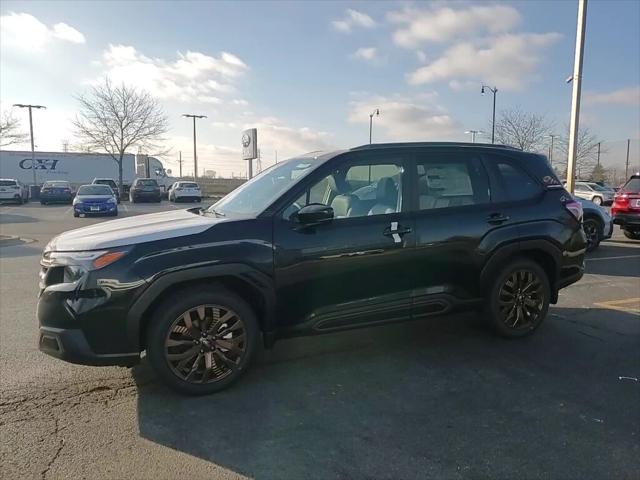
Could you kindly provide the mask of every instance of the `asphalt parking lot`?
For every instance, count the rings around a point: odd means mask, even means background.
[[[51,237],[64,230],[111,219],[73,217],[69,206],[43,206],[33,203],[22,206],[0,206],[0,421],[0,478],[166,479],[171,478],[347,479],[606,478],[638,478],[640,465],[640,243],[627,240],[618,232],[587,259],[587,274],[579,283],[564,290],[546,322],[531,338],[509,341],[493,336],[472,316],[390,326],[279,342],[273,351],[261,352],[253,367],[234,388],[209,397],[189,398],[176,395],[157,382],[145,362],[133,369],[84,367],[64,363],[38,352],[35,314],[38,264],[42,249]],[[159,204],[121,204],[121,217],[189,206]]]

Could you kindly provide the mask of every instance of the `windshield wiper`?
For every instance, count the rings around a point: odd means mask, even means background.
[[[200,212],[201,215],[205,215],[208,213],[212,213],[217,217],[226,217],[226,215],[224,213],[217,211],[213,209],[209,209],[205,210],[206,209],[201,209]]]

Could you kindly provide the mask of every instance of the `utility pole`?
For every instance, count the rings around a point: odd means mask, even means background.
[[[182,178],[182,162],[183,164],[182,158],[181,151],[179,151],[179,178]]]
[[[37,185],[36,172],[35,158],[34,139],[33,128],[32,113],[32,109],[46,109],[46,107],[41,105],[21,104],[14,104],[13,107],[24,108],[28,108],[29,117],[30,133],[31,155],[32,162],[31,166],[33,178],[33,186]]]
[[[278,153],[276,149],[275,151],[275,162],[277,165],[278,161]]]
[[[492,92],[493,94],[493,98],[492,121],[492,134],[491,143],[494,144],[495,142],[495,123],[496,101],[496,96],[498,89],[494,86],[493,88],[489,86],[483,85],[482,84],[481,93],[483,96],[485,93],[485,88]]]
[[[597,165],[599,168],[600,164],[600,158],[601,146],[601,142],[598,142],[597,147]]]
[[[472,136],[472,143],[475,143],[476,135],[477,134],[483,134],[484,132],[476,130],[469,130],[464,133],[469,134],[473,135]]]
[[[630,139],[628,139],[627,142],[626,160],[625,169],[625,181],[628,180],[629,176],[628,172],[629,168],[629,159],[630,143]]]
[[[193,143],[194,165],[194,180],[197,179],[197,160],[196,139],[196,119],[208,118],[204,115],[184,114],[181,116],[193,119]]]
[[[575,175],[575,171],[578,141],[579,117],[580,110],[581,90],[582,75],[587,9],[587,0],[578,0],[578,12],[575,53],[574,70],[572,79],[573,83],[572,94],[572,102],[569,137],[569,147],[567,163],[567,179],[566,187],[569,193],[574,194]]]
[[[549,136],[551,139],[551,141],[549,149],[549,153],[548,158],[549,158],[550,166],[553,166],[553,162],[554,144],[554,139],[559,135],[551,134]]]
[[[379,116],[379,109],[376,108],[369,116],[370,118],[369,139],[369,144],[373,143],[372,142],[372,120],[374,115],[377,116]]]

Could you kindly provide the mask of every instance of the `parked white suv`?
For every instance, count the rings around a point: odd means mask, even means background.
[[[591,201],[597,205],[609,205],[612,203],[615,192],[611,190],[601,186],[594,182],[575,182],[574,195],[580,198]]]
[[[0,201],[10,201],[22,204],[29,200],[29,194],[28,187],[15,179],[0,179]]]
[[[185,200],[186,201],[195,201],[200,202],[202,198],[202,192],[200,187],[197,183],[190,181],[178,181],[171,186],[168,192],[168,197],[169,201],[176,202]]]

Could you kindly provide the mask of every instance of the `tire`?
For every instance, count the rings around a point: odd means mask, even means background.
[[[594,196],[596,197],[593,197],[592,202],[597,205],[600,206],[602,205],[603,201],[602,197],[598,196]]]
[[[130,203],[136,203],[136,201],[135,197],[131,196],[130,197]]]
[[[509,338],[521,337],[529,335],[539,326],[547,315],[551,293],[549,280],[546,273],[538,263],[522,258],[511,262],[496,275],[486,298],[485,315],[490,324],[499,335]],[[530,321],[526,321],[527,312],[532,312],[535,317]],[[524,296],[519,300],[517,296],[519,290],[525,290]],[[514,295],[510,293],[512,289],[508,283],[516,283]],[[533,306],[526,303],[527,299],[537,304]],[[532,292],[534,295],[528,296],[526,292]],[[508,302],[506,306],[500,304],[504,301]],[[534,289],[528,286],[533,282]],[[513,298],[512,302],[508,301]]]
[[[201,203],[202,199],[200,197],[196,199],[197,204],[198,203]]]
[[[626,238],[634,240],[640,240],[640,231],[623,230],[623,234],[624,234]]]
[[[592,217],[586,217],[583,221],[583,230],[587,238],[587,252],[591,252],[598,248],[601,240],[602,225],[598,220]]]
[[[73,214],[75,218],[78,218],[79,216],[80,215],[76,212],[73,213]]]
[[[255,314],[249,305],[237,295],[219,286],[211,285],[181,291],[164,300],[156,309],[151,317],[152,323],[147,327],[146,342],[147,356],[152,366],[160,378],[171,388],[181,393],[191,395],[202,395],[217,392],[227,387],[237,380],[248,367],[258,344],[259,328]],[[228,331],[224,338],[203,337],[198,321],[202,316],[201,309],[204,305],[204,318],[215,323],[216,311],[220,321],[230,314],[229,322],[221,323],[217,328],[211,322],[204,326],[222,333]],[[230,343],[226,335],[236,335],[239,330],[244,330],[244,338],[239,337],[236,343]],[[221,350],[218,341],[224,342],[237,348],[241,353],[237,354],[230,349]],[[188,333],[184,315],[188,315],[193,333]],[[171,364],[166,354],[181,355]],[[174,345],[166,346],[165,341],[173,341]],[[207,341],[207,345],[195,343]],[[207,362],[211,362],[212,367],[207,367]],[[183,332],[175,331],[182,328]],[[241,326],[237,329],[230,327]]]
[[[47,205],[47,202],[43,201],[40,201],[41,205]]]

